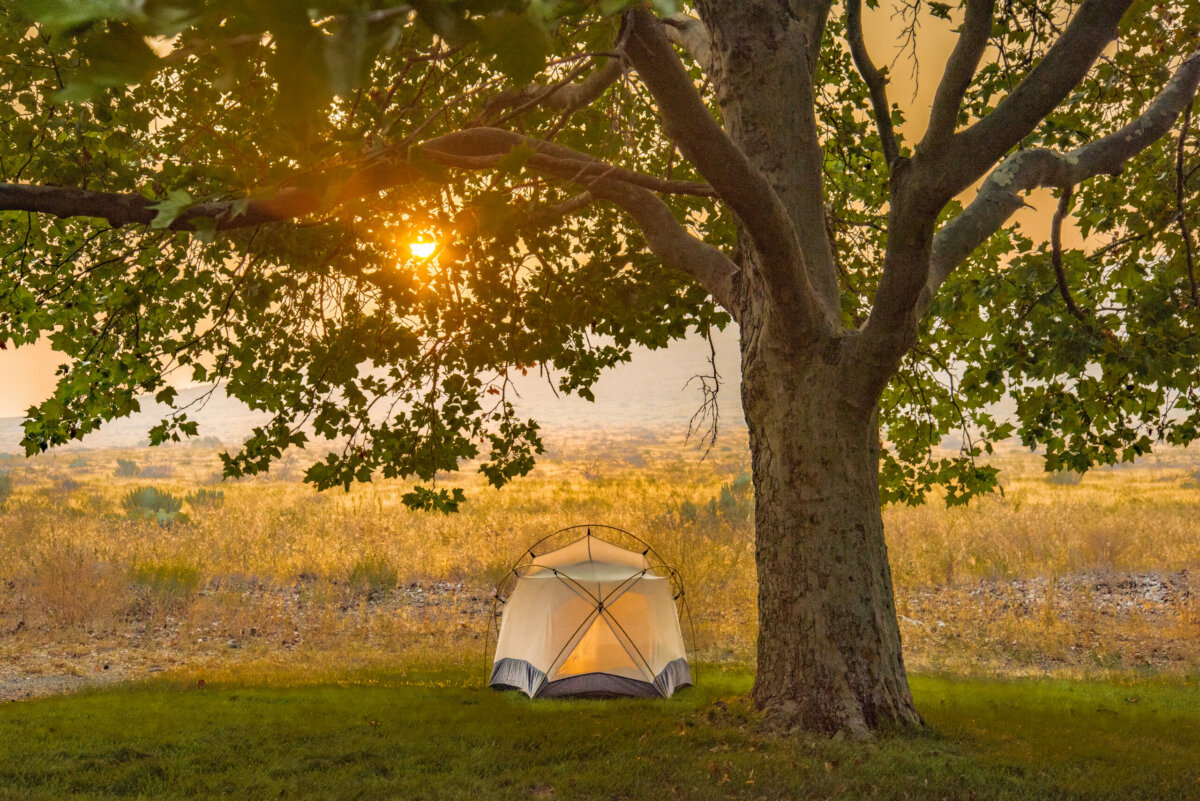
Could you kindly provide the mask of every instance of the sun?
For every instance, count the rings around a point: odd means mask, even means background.
[[[437,241],[422,241],[411,242],[408,247],[414,257],[422,259],[427,259],[434,254],[438,247]]]

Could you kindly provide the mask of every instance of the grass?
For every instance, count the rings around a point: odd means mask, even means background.
[[[289,455],[288,469],[249,481],[220,483],[220,503],[194,503],[198,493],[216,485],[219,461],[212,446],[87,452],[86,461],[67,453],[11,461],[12,495],[0,508],[0,674],[93,674],[98,664],[113,663],[113,674],[261,658],[274,648],[282,660],[360,664],[381,651],[412,659],[415,643],[434,640],[475,651],[491,586],[531,541],[564,525],[597,520],[642,534],[683,575],[697,628],[700,658],[746,664],[754,655],[756,591],[744,441],[730,433],[703,463],[663,432],[564,438],[530,475],[497,492],[468,468],[461,476],[469,501],[459,515],[411,513],[399,503],[407,485],[392,480],[319,494],[297,481],[304,465]],[[1184,675],[1200,671],[1200,492],[1195,451],[1168,450],[1131,467],[1090,472],[1074,485],[1054,484],[1030,454],[1006,449],[997,458],[1005,493],[962,507],[889,507],[883,512],[908,664],[920,672],[977,675],[1047,675],[1100,678],[1150,669]],[[1170,604],[1136,602],[1119,608],[1091,594],[1093,572],[1174,574],[1178,591]],[[188,521],[169,526],[125,516],[120,499],[132,491],[152,486],[189,500]],[[403,592],[412,582],[448,582],[463,587],[457,607],[417,608]],[[115,478],[111,473],[121,460],[168,475],[169,479]],[[1006,583],[1035,577],[1047,580],[1032,594]]]
[[[194,494],[215,483],[216,452],[198,447],[90,453],[85,461],[40,457],[12,468],[12,492],[0,509],[0,687],[13,676],[134,677],[168,671],[176,678],[0,706],[0,799],[80,797],[561,798],[650,799],[799,798],[1099,799],[1200,798],[1200,588],[1199,491],[1195,453],[1175,450],[1130,467],[1089,473],[1072,485],[1049,481],[1033,456],[1009,451],[999,457],[1005,493],[962,508],[887,508],[884,517],[908,664],[928,732],[869,744],[765,737],[746,703],[753,649],[755,581],[747,491],[734,492],[746,464],[744,444],[727,441],[704,462],[648,434],[625,442],[581,440],[558,448],[531,475],[496,493],[468,473],[465,512],[447,517],[407,512],[398,500],[407,487],[394,480],[318,495],[295,480],[300,471],[221,486],[221,502],[195,503]],[[607,522],[644,535],[684,576],[699,632],[702,686],[665,702],[534,702],[477,688],[490,586],[530,541],[561,526],[586,521]],[[119,500],[150,480],[111,475],[118,458],[144,465],[155,485],[189,500],[189,521],[170,526],[125,517]],[[1139,598],[1118,609],[1100,593],[1097,577],[1142,571],[1173,578],[1172,603]],[[431,669],[378,668],[383,655],[399,666],[458,659]]]
[[[752,680],[745,670],[706,669],[701,686],[666,701],[536,701],[477,688],[457,668],[358,673],[335,683],[296,685],[285,676],[266,683],[160,681],[0,707],[0,799],[86,797],[154,797],[488,799],[717,799],[804,798],[1099,799],[1200,798],[1200,687],[1178,683],[1115,685],[1054,681],[992,681],[916,677],[913,690],[930,729],[916,736],[886,737],[867,745],[819,739],[767,737],[743,698]]]

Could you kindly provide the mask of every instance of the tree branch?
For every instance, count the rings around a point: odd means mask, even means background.
[[[689,234],[662,200],[650,190],[655,183],[667,186],[688,182],[664,181],[621,170],[580,152],[559,145],[497,129],[475,128],[447,135],[422,146],[422,154],[433,161],[451,166],[470,169],[491,168],[518,147],[529,147],[534,151],[524,163],[527,169],[571,181],[585,187],[591,195],[610,201],[627,211],[637,222],[646,238],[650,250],[668,266],[690,274],[736,319],[740,311],[736,299],[737,266],[718,249]]]
[[[532,152],[524,164],[530,170],[574,182],[589,190],[560,204],[555,210],[567,214],[589,203],[593,196],[609,200],[630,213],[641,227],[650,248],[667,266],[689,273],[730,313],[738,317],[735,290],[736,265],[717,249],[688,234],[665,203],[650,190],[710,193],[705,185],[661,179],[617,168],[565,147],[493,128],[474,128],[430,140],[419,147],[424,158],[449,166],[468,169],[491,169],[518,147],[529,147]],[[151,223],[157,215],[153,202],[136,193],[96,192],[66,187],[48,187],[0,183],[0,210],[21,210],[61,217],[91,217],[105,219],[115,227]],[[220,231],[301,217],[323,209],[321,192],[284,188],[269,200],[203,202],[185,210],[170,224],[173,230],[193,230],[198,217],[213,218]],[[382,161],[361,169],[342,187],[337,203],[375,193],[421,179],[416,169],[403,162]]]
[[[607,60],[604,64],[590,73],[581,82],[571,82],[585,69],[584,64],[569,73],[564,80],[551,85],[531,84],[503,91],[487,102],[479,116],[480,120],[492,120],[494,116],[508,109],[513,109],[509,117],[534,106],[546,107],[564,114],[568,114],[595,101],[619,78],[623,71],[621,57],[606,56]]]
[[[711,43],[705,26],[699,19],[685,13],[678,13],[660,20],[667,38],[671,43],[681,47],[697,62],[705,73],[711,74],[712,64]]]
[[[2,183],[0,187],[0,211],[25,211],[62,218],[85,217],[104,219],[114,227],[152,223],[158,212],[152,207],[157,201],[148,199],[137,193],[102,192],[66,187]],[[246,201],[245,211],[238,215],[239,201],[217,201],[195,205],[181,213],[169,227],[175,230],[193,230],[193,220],[199,217],[213,218],[220,230],[258,226],[265,223],[303,216],[318,211],[322,200],[317,193],[296,189],[282,189],[273,198]]]
[[[989,39],[992,26],[995,0],[968,0],[958,39],[945,68],[941,81],[936,91],[926,132],[918,148],[928,152],[936,152],[946,145],[955,131],[962,100],[975,74]]]
[[[1084,0],[1062,34],[1040,62],[1013,91],[1006,96],[991,113],[951,138],[942,155],[931,168],[942,176],[939,182],[940,194],[947,200],[966,189],[1046,118],[1083,79],[1106,47],[1117,38],[1119,21],[1134,0]]]
[[[805,267],[805,261],[788,214],[778,195],[711,115],[653,14],[640,4],[627,12],[630,33],[626,48],[631,62],[657,102],[666,133],[737,216],[757,252],[763,276],[782,312],[798,322],[802,337],[813,338],[833,330],[834,323],[825,317]]]
[[[490,128],[477,128],[431,140],[421,146],[430,158],[444,164],[475,169],[494,166],[499,160],[492,146],[483,162],[472,161],[470,156],[455,156],[455,148],[471,152],[462,146],[466,138],[478,143],[488,141],[505,145],[504,155],[519,144],[535,145],[543,150],[531,157],[531,165],[546,173],[571,179],[600,175],[613,182],[641,187],[663,193],[711,196],[715,193],[708,185],[689,181],[663,179],[607,165],[561,147],[522,138],[517,134]],[[158,213],[153,206],[159,201],[148,199],[136,192],[102,192],[69,187],[0,183],[0,211],[25,211],[63,218],[88,217],[104,219],[114,227],[152,224]],[[183,210],[168,227],[173,230],[194,230],[197,218],[213,218],[218,230],[229,230],[304,217],[330,207],[319,180],[313,189],[284,187],[268,198],[203,202]],[[360,168],[340,186],[333,206],[421,180],[421,174],[407,162],[394,157],[376,159]]]
[[[1182,111],[1190,105],[1200,85],[1200,54],[1199,50],[1182,64],[1168,83],[1141,115],[1116,132],[1064,154],[1040,148],[1020,151],[1008,157],[986,179],[972,202],[956,217],[944,225],[934,238],[927,283],[916,303],[918,318],[927,311],[935,292],[957,266],[1004,225],[1011,216],[1024,205],[1022,194],[1039,187],[1068,188],[1100,174],[1118,175],[1126,162],[1169,132]]]
[[[847,37],[853,61],[857,70],[869,89],[873,112],[880,136],[885,159],[890,166],[900,154],[891,120],[891,112],[886,90],[887,80],[876,67],[867,51],[862,29],[862,19],[861,0],[849,0],[846,11],[847,23]]]
[[[1184,205],[1187,176],[1185,174],[1185,148],[1191,120],[1192,108],[1190,102],[1185,109],[1177,146],[1176,161],[1176,199],[1178,224],[1185,251],[1185,264],[1189,281],[1190,296],[1195,306],[1200,309],[1200,294],[1198,290],[1191,234],[1187,221]]]
[[[1061,235],[1063,222],[1069,211],[1070,204],[1074,191],[1074,187],[1067,187],[1063,191],[1052,219],[1050,236],[1051,252],[1051,259],[1059,292],[1072,316],[1081,321],[1086,319],[1085,315],[1075,302],[1068,285],[1063,264]]]

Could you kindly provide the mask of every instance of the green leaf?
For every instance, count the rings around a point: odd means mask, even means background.
[[[154,229],[162,229],[169,228],[184,210],[193,205],[194,201],[190,193],[185,190],[173,190],[169,191],[166,200],[148,206],[157,211],[156,216],[149,226]]]
[[[477,24],[486,52],[494,55],[501,70],[516,83],[521,84],[528,82],[543,69],[552,46],[551,40],[544,28],[525,14],[506,12],[482,20]]]
[[[115,21],[140,19],[144,17],[142,0],[18,0],[17,6],[20,11],[44,25],[52,32],[59,33],[76,31],[98,21],[107,20]]]

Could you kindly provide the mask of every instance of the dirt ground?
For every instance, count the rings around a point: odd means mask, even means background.
[[[212,580],[187,602],[147,598],[101,623],[66,625],[38,616],[19,585],[6,581],[0,589],[0,701],[15,701],[166,674],[197,680],[256,665],[291,671],[333,672],[358,666],[398,664],[435,652],[454,654],[468,664],[478,663],[481,682],[486,668],[484,649],[492,606],[492,590],[450,582],[411,583],[384,592],[356,593],[344,584],[304,575],[288,586],[239,577]],[[1170,573],[1083,573],[1049,579],[1039,578],[898,590],[897,605],[910,671],[1000,676],[1194,673],[1200,670],[1200,577],[1185,571]],[[695,610],[698,642],[692,657],[704,662],[752,660],[753,626],[725,619],[746,616],[744,610]],[[711,633],[741,630],[747,634],[716,642]]]

